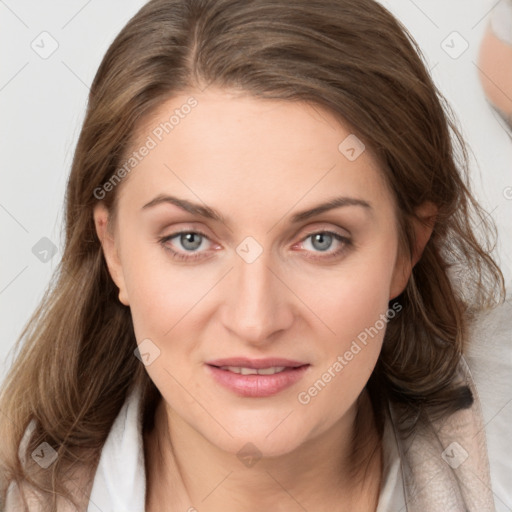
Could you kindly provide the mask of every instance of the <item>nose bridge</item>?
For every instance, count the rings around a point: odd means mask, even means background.
[[[232,283],[233,288],[230,292],[223,324],[241,338],[254,343],[265,341],[273,332],[286,328],[291,320],[292,315],[283,285],[275,276],[271,267],[270,255],[264,251],[253,260],[244,258],[243,254],[236,259],[232,274]]]

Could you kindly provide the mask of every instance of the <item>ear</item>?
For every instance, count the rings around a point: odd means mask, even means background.
[[[127,306],[129,305],[128,295],[127,293],[117,246],[108,224],[109,218],[109,212],[106,206],[102,203],[98,203],[94,208],[93,213],[96,232],[101,243],[103,252],[109,272],[114,282],[119,289],[119,299],[121,303]]]
[[[436,221],[438,209],[436,205],[427,201],[417,208],[415,212],[417,217],[412,219],[415,236],[415,243],[410,257],[400,251],[397,257],[394,270],[391,284],[389,301],[393,299],[402,293],[406,286],[410,278],[413,268],[420,259],[427,243],[431,236]]]

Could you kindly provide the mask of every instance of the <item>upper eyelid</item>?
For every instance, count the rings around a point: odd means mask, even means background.
[[[308,231],[301,236],[305,237],[313,235],[311,234],[321,233],[332,232],[341,236],[346,236],[347,238],[351,236],[349,229],[339,227],[335,228],[326,226],[318,226],[305,230]],[[169,234],[170,235],[164,235],[160,238],[171,238],[177,236],[181,234],[190,233],[196,233],[211,239],[210,235],[205,232],[209,230],[204,230],[200,228],[191,227],[189,228],[184,228]],[[337,229],[344,231],[346,234],[337,233]]]
[[[302,240],[312,235],[319,233],[330,233],[335,234],[342,237],[347,238],[351,237],[351,236],[350,232],[346,229],[340,228],[336,229],[327,227],[323,228],[319,227],[321,228],[314,228],[310,230],[309,230],[305,233],[301,237]],[[342,233],[338,231],[341,230],[345,232],[346,233]]]
[[[324,232],[341,230],[347,234],[347,238],[351,236],[351,233],[349,229],[335,225],[335,222],[331,221],[319,221],[312,223],[316,225],[310,228],[308,227],[303,227],[299,229],[294,229],[294,237],[299,232],[307,231],[306,236],[319,232]],[[202,234],[207,237],[211,238],[206,232],[211,230],[200,227],[194,227],[195,222],[188,223],[184,222],[182,223],[188,225],[184,228],[183,228],[168,236],[175,236],[182,233],[196,232]],[[228,234],[228,240],[231,241],[231,236]],[[346,235],[340,233],[341,237]]]

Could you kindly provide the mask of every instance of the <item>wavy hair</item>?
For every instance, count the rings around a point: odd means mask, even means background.
[[[116,287],[109,274],[93,220],[93,209],[99,200],[93,192],[113,177],[134,141],[137,129],[162,103],[177,94],[211,85],[243,91],[260,98],[307,102],[327,109],[344,122],[349,123],[358,137],[373,151],[396,200],[402,252],[410,255],[414,241],[412,227],[415,209],[427,200],[437,205],[438,213],[433,233],[403,293],[397,299],[404,309],[388,324],[380,358],[367,386],[377,411],[385,399],[407,405],[413,418],[428,406],[445,415],[471,403],[471,396],[453,381],[456,366],[464,349],[468,322],[480,311],[494,307],[505,298],[503,275],[492,257],[496,233],[493,222],[471,194],[467,150],[449,106],[431,79],[422,52],[404,26],[374,0],[151,0],[127,23],[106,52],[94,79],[67,186],[64,254],[44,297],[16,343],[17,356],[7,376],[0,397],[0,509],[5,502],[9,483],[35,491],[47,510],[57,510],[62,496],[85,510],[88,491],[72,479],[78,467],[88,468],[91,479],[109,430],[133,385],[143,386],[144,421],[149,422],[160,394],[133,353],[137,345],[129,309],[119,302]],[[46,471],[28,457],[19,459],[18,448],[28,425],[34,426],[24,450],[30,454],[44,441],[53,447],[59,457]],[[101,199],[114,214],[118,187]]]

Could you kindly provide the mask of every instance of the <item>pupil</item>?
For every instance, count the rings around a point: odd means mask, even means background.
[[[325,234],[316,234],[313,239],[313,245],[318,249],[323,251],[328,249],[332,241],[331,239],[332,239],[331,235]],[[318,240],[321,244],[315,244]]]

